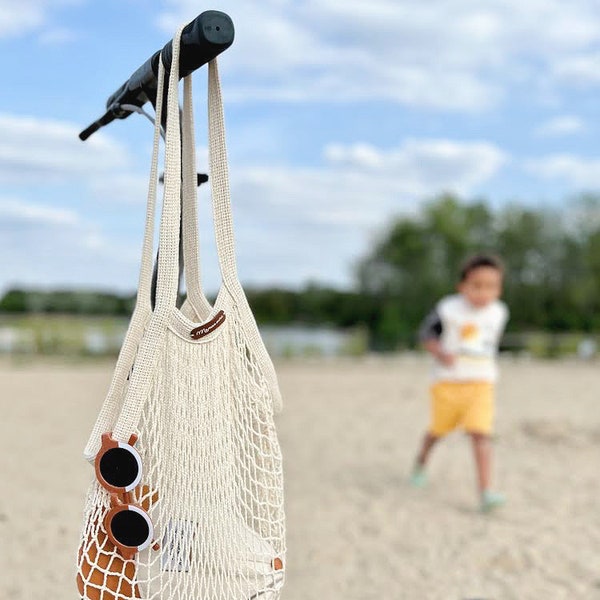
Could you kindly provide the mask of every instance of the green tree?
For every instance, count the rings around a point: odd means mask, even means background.
[[[486,251],[500,255],[506,265],[505,298],[511,309],[510,327],[517,329],[560,331],[576,330],[589,331],[600,329],[600,198],[591,195],[573,199],[561,210],[512,204],[493,212],[484,201],[466,202],[454,196],[444,195],[426,204],[420,215],[397,218],[385,231],[370,253],[357,266],[358,289],[378,308],[368,325],[373,348],[392,349],[412,344],[420,321],[438,298],[454,290],[461,262],[472,253]]]
[[[414,345],[417,325],[438,298],[453,289],[460,264],[470,252],[493,248],[494,230],[493,215],[482,201],[465,204],[453,195],[445,195],[427,203],[419,217],[400,217],[390,227],[375,246],[371,254],[360,262],[357,271],[359,290],[379,304],[380,310],[370,327],[372,347],[384,349],[395,349],[401,346]]]
[[[26,312],[28,303],[27,302],[27,292],[20,289],[16,289],[7,291],[0,301],[0,311],[5,312],[10,312],[19,313]]]

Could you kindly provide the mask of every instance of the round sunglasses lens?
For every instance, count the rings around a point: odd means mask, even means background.
[[[147,541],[150,535],[150,528],[148,522],[142,515],[135,511],[130,509],[125,509],[116,513],[110,521],[110,528],[115,539],[124,546],[131,547],[139,547]]]
[[[136,480],[139,472],[139,467],[138,462],[134,454],[130,451],[120,447],[108,449],[101,458],[99,464],[99,469],[102,476],[109,485],[116,487],[126,487]]]

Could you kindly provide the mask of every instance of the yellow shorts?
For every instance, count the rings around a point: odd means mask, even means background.
[[[433,435],[441,436],[461,427],[467,432],[487,434],[491,434],[494,411],[494,387],[492,383],[486,382],[451,382],[445,381],[435,383],[431,388],[431,423],[428,431]]]

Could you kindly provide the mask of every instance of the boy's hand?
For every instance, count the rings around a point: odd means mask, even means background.
[[[437,361],[444,365],[449,367],[453,365],[456,361],[456,355],[448,353],[443,350],[439,340],[435,339],[425,340],[424,347],[434,356]]]
[[[456,356],[452,354],[446,353],[441,351],[435,354],[436,359],[445,366],[449,367],[454,365],[456,361]]]

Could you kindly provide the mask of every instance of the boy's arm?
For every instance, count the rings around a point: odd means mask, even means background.
[[[496,351],[498,351],[501,342],[505,332],[506,328],[510,315],[508,307],[502,301],[500,304],[501,313],[500,311],[499,326],[496,335]]]
[[[426,317],[422,323],[418,333],[419,340],[425,349],[437,359],[438,361],[447,366],[451,366],[455,361],[455,356],[444,351],[441,344],[440,340],[443,330],[442,322],[437,309],[433,309]]]

